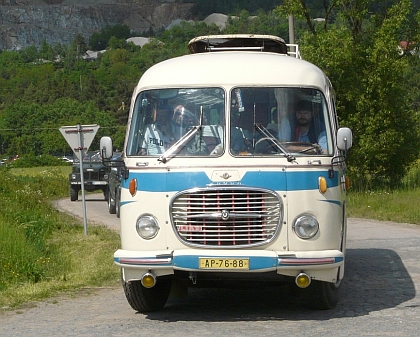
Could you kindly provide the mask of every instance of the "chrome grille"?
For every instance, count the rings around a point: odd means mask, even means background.
[[[282,219],[282,202],[277,194],[269,190],[237,188],[209,188],[207,189],[196,189],[183,192],[175,196],[171,206],[172,223],[181,241],[190,245],[211,246],[215,248],[252,246],[259,245],[269,242],[277,235]]]

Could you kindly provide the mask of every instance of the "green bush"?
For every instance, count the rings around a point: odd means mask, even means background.
[[[66,166],[71,165],[59,158],[49,155],[42,155],[36,156],[32,154],[27,154],[26,156],[20,157],[9,164],[10,167],[17,168],[27,168],[31,167],[50,166]]]
[[[404,177],[402,181],[402,186],[409,189],[414,188],[419,188],[420,186],[420,159],[410,167],[410,168],[407,173]]]
[[[370,173],[365,173],[357,167],[351,167],[348,172],[351,184],[351,190],[356,192],[377,191],[388,191],[402,189],[413,189],[420,188],[420,159],[411,165],[402,179],[391,182],[392,177],[384,178],[380,179],[380,178]]]

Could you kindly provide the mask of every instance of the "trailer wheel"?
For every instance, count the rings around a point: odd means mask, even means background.
[[[75,187],[71,185],[70,188],[70,200],[73,201],[77,201],[78,199],[78,192],[79,190]]]
[[[108,210],[110,214],[115,214],[116,212],[116,200],[112,199],[111,193],[109,189],[108,190]]]
[[[131,307],[135,310],[142,313],[146,312],[150,312],[157,311],[163,308],[167,301],[171,289],[172,279],[164,279],[158,278],[155,286],[151,288],[146,288],[142,285],[140,280],[133,281],[127,282],[123,281],[123,287],[126,298]]]
[[[303,289],[305,295],[305,299],[307,304],[309,308],[319,310],[327,310],[335,308],[339,300],[339,290],[340,282],[336,283],[325,282],[321,281],[315,281],[313,280],[308,288]]]

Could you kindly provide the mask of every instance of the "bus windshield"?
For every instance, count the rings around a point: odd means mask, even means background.
[[[256,155],[275,155],[282,154],[286,151],[295,155],[316,155],[332,153],[332,142],[327,105],[324,97],[319,90],[306,88],[243,87],[238,87],[233,89],[230,96],[231,102],[230,119],[231,123],[230,144],[231,152],[235,155],[251,154]]]
[[[228,150],[232,156],[284,156],[291,162],[296,156],[319,155],[331,155],[333,150],[328,108],[325,98],[319,90],[310,88],[264,87],[234,87],[229,94],[229,99],[225,100],[225,90],[217,87],[209,88],[183,88],[147,90],[140,93],[136,99],[131,120],[127,148],[127,156],[152,156],[164,162],[171,156],[221,156]],[[226,112],[230,114],[229,119],[225,117]],[[226,101],[230,103],[228,107],[224,106]]]
[[[178,88],[171,89],[148,90],[140,93],[135,102],[130,128],[127,150],[127,156],[160,156],[170,149],[188,133],[193,127],[199,127],[198,132],[189,139],[177,153],[178,156],[207,156],[214,152],[217,145],[224,144],[225,130],[225,91],[220,88]]]

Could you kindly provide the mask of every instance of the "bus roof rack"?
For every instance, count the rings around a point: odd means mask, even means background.
[[[288,50],[288,55],[300,59],[302,58],[299,51],[299,47],[298,44],[287,44]]]
[[[282,54],[288,54],[287,46],[284,40],[276,36],[268,35],[240,34],[233,34],[229,35],[212,35],[196,37],[189,42],[188,47],[191,54],[208,52],[227,51],[233,51],[237,50],[244,51],[253,51],[270,52]]]

